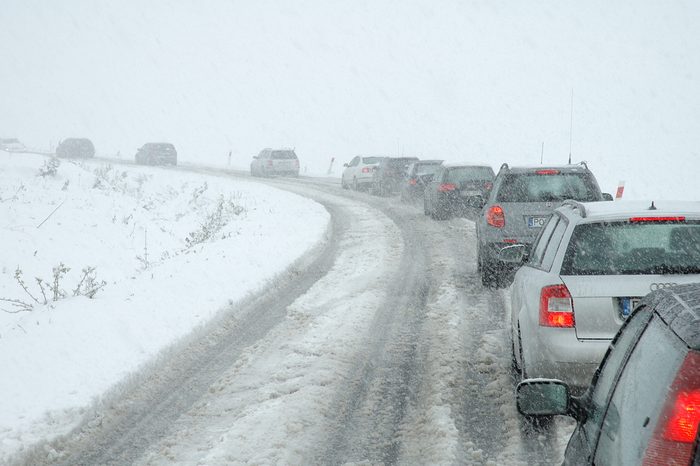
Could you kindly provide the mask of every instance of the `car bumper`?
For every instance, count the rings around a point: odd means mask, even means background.
[[[575,329],[565,329],[538,327],[538,336],[532,348],[531,358],[526,361],[526,368],[528,377],[556,378],[561,380],[572,386],[584,388],[588,386],[610,343],[610,340],[579,340],[575,335]]]

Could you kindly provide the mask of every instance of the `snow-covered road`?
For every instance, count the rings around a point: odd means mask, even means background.
[[[331,239],[309,264],[245,303],[235,316],[205,327],[191,344],[148,370],[127,394],[75,434],[41,449],[29,459],[34,464],[208,464],[554,464],[559,462],[572,424],[558,419],[548,430],[536,431],[521,422],[515,410],[504,307],[504,291],[483,289],[476,275],[474,223],[462,218],[439,223],[428,219],[417,207],[400,204],[398,200],[345,191],[327,181],[307,179],[271,179],[262,182],[308,197],[324,205],[333,218]]]

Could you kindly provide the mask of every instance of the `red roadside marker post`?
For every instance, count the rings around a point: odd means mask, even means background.
[[[624,191],[625,181],[620,181],[618,184],[617,190],[616,192],[615,199],[621,199],[623,196]]]

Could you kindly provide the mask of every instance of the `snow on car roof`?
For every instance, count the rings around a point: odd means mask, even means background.
[[[682,214],[700,217],[700,202],[696,201],[684,201],[662,200],[627,201],[620,200],[616,201],[590,202],[581,203],[586,212],[585,217],[588,219],[597,219],[609,217],[630,216],[658,216],[666,214]],[[651,209],[652,201],[655,209]]]

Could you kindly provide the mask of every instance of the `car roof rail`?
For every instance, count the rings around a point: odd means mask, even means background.
[[[587,165],[586,161],[580,161],[579,164],[580,165],[584,167],[586,169],[588,169],[588,165]]]
[[[509,167],[508,163],[503,163],[500,168],[501,170],[505,169],[508,170],[509,168]]]
[[[571,200],[565,200],[562,205],[565,206],[570,206],[574,209],[578,210],[582,218],[586,218],[587,214],[585,206],[580,202],[579,201]]]

